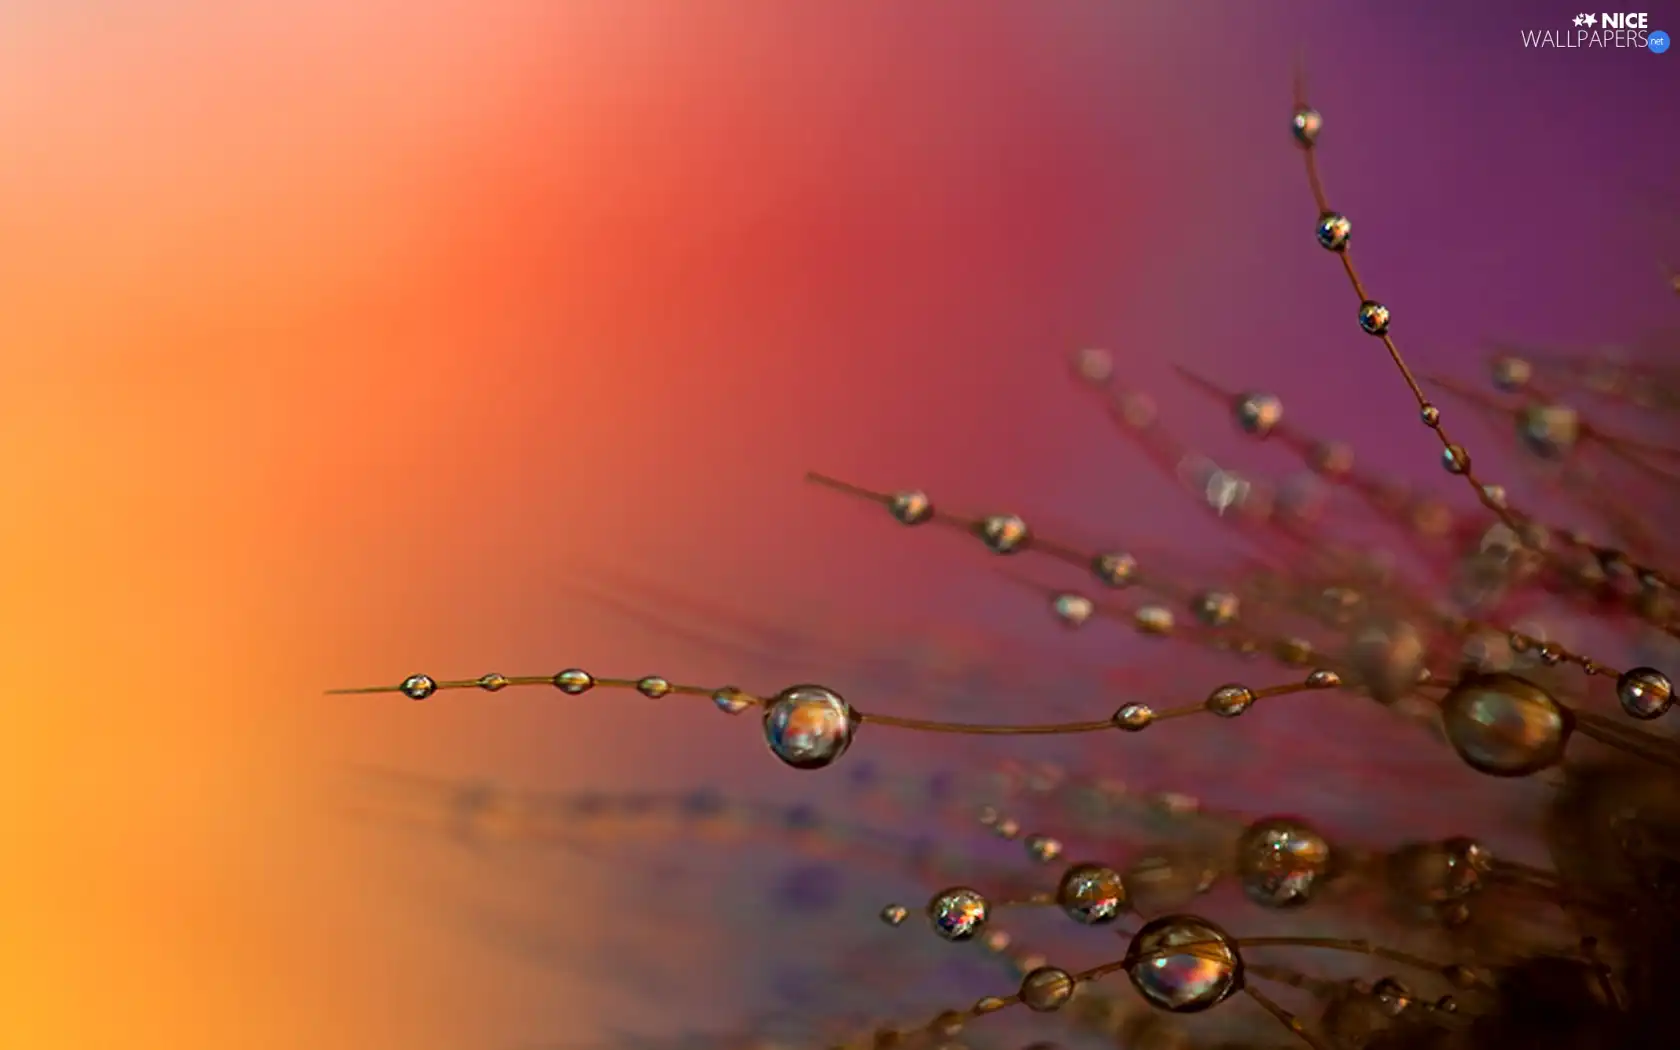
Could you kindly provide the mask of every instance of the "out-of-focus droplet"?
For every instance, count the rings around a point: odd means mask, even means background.
[[[1029,539],[1029,528],[1022,519],[1015,515],[1001,514],[985,517],[976,528],[977,533],[988,549],[998,554],[1012,554],[1024,549]]]
[[[1317,110],[1305,106],[1297,108],[1293,113],[1291,120],[1291,132],[1299,144],[1309,147],[1315,144],[1323,126],[1323,118]]]
[[[1561,460],[1572,452],[1580,438],[1581,426],[1579,416],[1575,409],[1564,405],[1531,403],[1520,409],[1517,418],[1518,435],[1525,446],[1538,457],[1550,460]]]
[[[1234,406],[1234,415],[1238,425],[1244,432],[1257,437],[1265,437],[1282,421],[1283,407],[1280,399],[1273,395],[1261,393],[1250,393],[1238,398]]]
[[[1153,636],[1166,636],[1174,630],[1175,619],[1171,611],[1164,606],[1152,604],[1143,606],[1136,610],[1133,617],[1135,629],[1143,634]]]
[[[1035,834],[1028,837],[1025,842],[1026,850],[1031,858],[1041,863],[1050,863],[1061,856],[1063,849],[1061,842],[1053,837]]]
[[[1213,590],[1198,593],[1192,600],[1192,610],[1197,619],[1206,626],[1215,627],[1224,627],[1236,622],[1240,612],[1240,600],[1236,595],[1229,592]]]
[[[1053,612],[1062,623],[1071,628],[1077,628],[1083,626],[1095,612],[1095,605],[1091,599],[1077,594],[1064,593],[1054,596],[1052,603]]]
[[[1277,908],[1298,906],[1308,902],[1322,882],[1330,866],[1330,846],[1326,839],[1304,821],[1287,817],[1276,817],[1254,822],[1245,829],[1236,846],[1236,870],[1244,889],[1251,899],[1265,906]]]
[[[1136,559],[1130,554],[1118,552],[1100,554],[1093,559],[1092,570],[1097,579],[1107,586],[1115,588],[1124,588],[1130,586],[1135,580],[1138,569]]]
[[[918,525],[930,520],[933,516],[933,507],[929,498],[925,493],[917,490],[904,490],[893,495],[889,504],[889,509],[895,519],[905,525]]]

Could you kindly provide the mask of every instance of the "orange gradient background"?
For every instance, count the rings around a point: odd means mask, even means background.
[[[1254,324],[1280,322],[1281,373],[1318,387],[1332,426],[1401,423],[1404,400],[1371,424],[1344,393],[1388,381],[1382,361],[1345,355],[1348,302],[1299,229],[1308,209],[1293,156],[1276,141],[1292,29],[1128,4],[1042,18],[969,4],[616,3],[605,1],[12,4],[0,17],[0,306],[5,585],[0,595],[6,722],[0,778],[15,831],[1,873],[0,1046],[25,1050],[501,1047],[595,1032],[600,1019],[588,991],[444,930],[403,886],[412,856],[334,816],[328,773],[351,761],[549,785],[672,781],[760,758],[750,734],[634,724],[610,702],[559,712],[551,694],[446,699],[322,698],[324,687],[434,674],[551,672],[566,663],[705,680],[724,666],[648,667],[656,644],[568,599],[568,580],[595,565],[625,567],[791,617],[810,607],[917,616],[919,588],[949,564],[925,547],[877,547],[797,482],[808,466],[890,485],[930,478],[966,497],[1122,515],[1164,537],[1184,535],[1142,505],[1155,489],[1095,452],[1102,424],[1062,419],[1064,349],[1109,339],[1211,370],[1251,367]],[[1528,318],[1510,287],[1581,279],[1517,252],[1494,290],[1439,289],[1399,255],[1386,268],[1412,299],[1445,303],[1419,330],[1534,323],[1592,336],[1607,307],[1647,299],[1609,272],[1593,308],[1542,295],[1557,316]],[[1420,227],[1424,259],[1451,251],[1455,212],[1434,233],[1403,210],[1441,205],[1447,180],[1490,164],[1469,126],[1448,128],[1440,153],[1378,169],[1348,136],[1338,168],[1393,241]],[[1337,73],[1346,111],[1420,138],[1472,74],[1467,43],[1426,76],[1417,51]],[[1571,192],[1556,158],[1600,154],[1618,116],[1549,144],[1510,129],[1513,170],[1552,170],[1558,182],[1531,202],[1542,210]],[[601,931],[596,872],[553,888],[553,922]],[[1511,128],[1524,89],[1508,86],[1461,111],[1470,123]],[[1591,204],[1557,233],[1594,259],[1610,238]],[[1495,234],[1527,230],[1533,217],[1503,197],[1484,220]],[[1555,68],[1533,70],[1526,90],[1574,105]],[[1583,63],[1589,90],[1622,100],[1615,78]],[[1246,47],[1201,43],[1215,18]],[[1214,71],[1190,84],[1182,68],[1196,55]],[[1256,157],[1254,171],[1232,181],[1231,157]],[[1325,33],[1367,32],[1353,15]],[[1292,245],[1274,266],[1263,245]]]

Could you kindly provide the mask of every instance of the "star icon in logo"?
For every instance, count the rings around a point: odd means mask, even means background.
[[[1591,28],[1595,26],[1597,21],[1597,16],[1593,14],[1589,13],[1584,15],[1585,20],[1587,27]]]
[[[1573,24],[1577,27],[1585,25],[1588,16],[1584,14],[1577,14],[1573,20]]]

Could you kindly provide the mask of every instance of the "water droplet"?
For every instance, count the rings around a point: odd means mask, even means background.
[[[1283,407],[1280,399],[1273,395],[1261,393],[1250,393],[1238,398],[1234,406],[1234,414],[1239,427],[1246,433],[1260,437],[1268,435],[1283,418]]]
[[[1536,684],[1512,674],[1500,673],[1466,677],[1443,698],[1441,705],[1442,725],[1449,743],[1466,763],[1480,772],[1500,777],[1522,777],[1547,769],[1561,761],[1573,727],[1571,717],[1550,694]]]
[[[738,714],[752,706],[753,701],[737,687],[727,686],[714,691],[711,698],[715,706],[721,711],[728,714]]]
[[[915,490],[904,490],[893,495],[888,508],[895,519],[905,525],[918,525],[930,520],[933,515],[933,508],[928,496],[923,492]]]
[[[1673,690],[1671,681],[1665,674],[1651,667],[1636,667],[1625,672],[1619,676],[1616,687],[1618,699],[1624,711],[1636,719],[1647,720],[1657,718],[1669,709],[1673,701]]]
[[[1251,707],[1256,698],[1252,690],[1241,684],[1232,683],[1218,687],[1207,697],[1206,706],[1208,710],[1222,717],[1231,718],[1241,715]]]
[[[1147,704],[1140,702],[1129,702],[1122,705],[1114,714],[1112,720],[1117,727],[1130,731],[1139,731],[1153,724],[1156,716],[1152,708]]]
[[[800,685],[784,690],[766,706],[763,723],[766,742],[773,753],[792,768],[807,770],[826,767],[843,755],[852,742],[859,722],[858,715],[840,695],[820,685]]]
[[[594,678],[587,672],[580,669],[573,668],[562,671],[555,675],[553,681],[556,687],[568,695],[580,695],[590,690],[595,684]]]
[[[1319,244],[1325,249],[1336,252],[1345,251],[1351,236],[1351,223],[1346,216],[1336,213],[1324,213],[1317,222],[1316,235]]]
[[[1084,625],[1094,613],[1095,607],[1091,599],[1072,593],[1064,593],[1055,596],[1052,603],[1053,612],[1059,620],[1070,628],[1077,628]]]
[[[1243,964],[1233,940],[1223,930],[1206,920],[1186,915],[1169,915],[1150,922],[1136,933],[1127,954],[1127,973],[1137,991],[1154,1006],[1175,1013],[1194,1013],[1209,1009],[1233,995],[1243,984]]]
[[[1063,850],[1061,842],[1053,837],[1035,834],[1028,837],[1024,843],[1029,856],[1034,860],[1043,863],[1049,863],[1059,858]]]
[[[1388,332],[1391,320],[1391,313],[1388,307],[1380,303],[1368,300],[1362,303],[1358,313],[1359,326],[1367,333],[1376,336],[1381,336]]]
[[[1129,554],[1116,552],[1100,554],[1093,561],[1092,570],[1097,579],[1109,587],[1122,588],[1130,586],[1135,580],[1138,569],[1137,561]]]
[[[935,895],[928,904],[927,912],[934,931],[942,938],[949,941],[965,941],[971,939],[982,930],[989,917],[989,902],[977,891],[964,887],[952,887]]]
[[[1327,840],[1309,825],[1294,818],[1280,817],[1258,821],[1248,826],[1239,839],[1236,849],[1237,874],[1247,895],[1256,902],[1269,907],[1293,907],[1306,903],[1322,883],[1330,864],[1330,848]]]
[[[1052,966],[1044,966],[1033,970],[1023,978],[1019,992],[1021,1003],[1036,1012],[1051,1012],[1059,1009],[1071,999],[1075,986],[1072,976],[1065,970]]]
[[[990,515],[981,521],[976,529],[977,534],[989,549],[998,554],[1012,554],[1024,549],[1028,542],[1030,534],[1027,524],[1016,515]]]
[[[1236,622],[1240,611],[1240,601],[1235,594],[1222,591],[1205,591],[1196,595],[1192,602],[1192,609],[1197,619],[1206,626],[1215,627],[1224,627]]]
[[[1112,868],[1095,864],[1079,864],[1068,868],[1060,881],[1056,894],[1056,902],[1068,916],[1083,925],[1099,925],[1111,922],[1128,906],[1128,896],[1122,876]]]
[[[1291,119],[1291,131],[1298,143],[1308,147],[1314,145],[1322,129],[1323,119],[1320,113],[1314,109],[1305,106],[1295,109]]]

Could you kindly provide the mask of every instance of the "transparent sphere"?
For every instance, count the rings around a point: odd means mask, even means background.
[[[1083,925],[1099,925],[1111,922],[1129,906],[1127,890],[1120,873],[1110,867],[1094,864],[1079,864],[1068,868],[1060,881],[1056,894],[1056,902],[1068,916]]]
[[[1346,443],[1334,441],[1321,441],[1313,445],[1308,454],[1308,466],[1317,474],[1331,478],[1341,478],[1351,472],[1355,460],[1353,448]]]
[[[1389,330],[1391,319],[1391,312],[1384,304],[1369,300],[1362,303],[1359,309],[1358,316],[1360,327],[1369,334],[1380,337]]]
[[[1619,676],[1616,688],[1618,699],[1624,711],[1633,717],[1643,720],[1656,719],[1669,709],[1673,701],[1673,690],[1671,680],[1660,671],[1649,667],[1639,667],[1628,670]]]
[[[1352,638],[1348,654],[1349,671],[1355,684],[1367,691],[1380,703],[1392,704],[1411,693],[1419,680],[1426,654],[1425,639],[1417,627],[1407,620],[1376,620],[1363,625]]]
[[[1121,729],[1135,732],[1146,728],[1155,722],[1155,713],[1149,705],[1141,702],[1129,702],[1122,705],[1112,717],[1114,724]]]
[[[1274,908],[1299,906],[1307,902],[1323,882],[1330,867],[1330,848],[1327,840],[1309,825],[1295,818],[1275,817],[1254,822],[1247,827],[1239,838],[1236,849],[1236,871],[1246,894],[1257,903]]]
[[[947,941],[965,941],[972,938],[984,928],[989,916],[989,902],[977,891],[964,887],[951,887],[933,896],[926,909],[934,932]]]
[[[1316,229],[1316,236],[1320,245],[1328,250],[1338,252],[1345,250],[1351,236],[1351,223],[1345,216],[1337,213],[1327,213],[1320,217]]]
[[[1522,677],[1507,673],[1467,676],[1444,697],[1441,704],[1442,725],[1448,742],[1468,765],[1480,772],[1499,777],[1524,777],[1557,765],[1563,757],[1573,726],[1571,716],[1544,689]]]
[[[902,524],[907,525],[921,524],[932,519],[933,509],[930,499],[925,493],[915,490],[905,490],[892,495],[889,505],[889,509],[894,518]]]
[[[1239,398],[1234,405],[1235,418],[1240,428],[1246,433],[1262,437],[1270,433],[1282,419],[1283,407],[1280,399],[1270,394],[1250,393]]]
[[[636,688],[644,696],[657,699],[670,694],[673,689],[672,684],[665,678],[658,676],[647,676],[640,679],[637,683]]]
[[[736,686],[727,686],[714,691],[711,697],[713,703],[721,711],[728,714],[738,714],[745,710],[752,705],[753,700]]]
[[[1075,988],[1075,981],[1067,971],[1053,966],[1042,966],[1031,971],[1022,980],[1019,993],[1021,1002],[1030,1009],[1039,1012],[1050,1012],[1058,1010],[1070,1000]]]
[[[1198,896],[1208,891],[1218,879],[1219,869],[1215,858],[1202,849],[1191,846],[1173,846],[1135,858],[1127,867],[1123,875],[1132,910],[1144,914],[1159,914],[1178,910],[1187,906]]]
[[[1465,898],[1480,890],[1492,865],[1492,855],[1478,841],[1464,837],[1456,837],[1445,841],[1407,844],[1390,854],[1387,862],[1388,882],[1402,899],[1421,905],[1436,905]]]
[[[580,695],[590,690],[595,684],[593,677],[586,671],[574,668],[561,671],[555,675],[553,681],[556,688],[569,695]]]
[[[1461,445],[1453,444],[1445,447],[1442,452],[1442,464],[1444,469],[1451,474],[1460,475],[1466,474],[1470,470],[1471,462],[1467,450]]]
[[[482,676],[477,680],[476,685],[481,689],[488,692],[497,692],[508,687],[511,683],[508,677],[499,673],[489,673]]]
[[[1114,373],[1114,361],[1112,353],[1107,350],[1098,348],[1088,348],[1076,352],[1072,358],[1072,365],[1076,375],[1086,382],[1099,387],[1109,382]]]
[[[1298,142],[1306,147],[1315,143],[1323,125],[1323,119],[1320,113],[1314,109],[1304,106],[1296,109],[1292,115],[1291,122],[1292,133]]]
[[[1003,514],[989,516],[981,520],[976,529],[977,534],[989,549],[998,554],[1009,554],[1017,552],[1025,547],[1029,538],[1029,528],[1019,516]]]
[[[1140,607],[1134,612],[1133,621],[1135,629],[1145,635],[1164,636],[1173,632],[1175,625],[1175,618],[1172,611],[1161,605],[1152,604]]]
[[[1221,686],[1214,690],[1205,701],[1208,710],[1222,717],[1232,718],[1242,714],[1252,706],[1256,698],[1254,692],[1246,686],[1234,683]]]
[[[1057,619],[1070,628],[1077,628],[1083,626],[1095,612],[1095,604],[1089,598],[1073,593],[1057,594],[1052,601],[1052,609]]]
[[[1027,837],[1025,845],[1028,854],[1032,859],[1041,863],[1049,863],[1059,858],[1063,850],[1062,842],[1052,837],[1034,834]]]
[[[766,706],[763,721],[765,739],[772,753],[792,768],[808,770],[826,767],[842,756],[851,743],[859,723],[858,715],[843,698],[833,691],[819,685],[797,685],[784,690]]]
[[[1273,657],[1285,665],[1291,667],[1303,667],[1313,662],[1317,652],[1311,641],[1295,636],[1276,640],[1271,647]]]
[[[1129,586],[1135,581],[1138,569],[1136,559],[1129,554],[1120,552],[1103,553],[1093,559],[1092,570],[1097,579],[1109,587],[1122,588]]]
[[[1207,591],[1196,594],[1192,602],[1192,609],[1198,621],[1207,626],[1214,627],[1228,626],[1237,620],[1240,612],[1240,599],[1234,594],[1222,591]]]
[[[424,674],[410,675],[398,688],[404,695],[413,700],[423,700],[434,694],[437,689],[437,682],[431,677]]]
[[[1243,964],[1233,939],[1215,924],[1192,915],[1170,915],[1155,920],[1142,927],[1133,938],[1126,957],[1128,977],[1141,995],[1154,1007],[1178,1013],[1194,1013],[1209,1009],[1236,993],[1243,985]]]
[[[1372,990],[1372,995],[1382,1010],[1390,1016],[1398,1016],[1414,1003],[1414,995],[1405,984],[1393,977],[1384,977],[1376,982]]]
[[[891,904],[884,907],[879,914],[881,921],[890,927],[899,927],[908,916],[908,909],[901,905]]]
[[[1530,403],[1521,409],[1517,417],[1518,435],[1524,446],[1539,457],[1550,460],[1560,460],[1568,456],[1578,442],[1581,431],[1580,417],[1576,410],[1565,405]]]
[[[1527,360],[1512,356],[1500,356],[1493,360],[1491,370],[1493,383],[1498,389],[1508,392],[1516,392],[1527,386],[1532,377],[1533,371],[1532,366]]]

